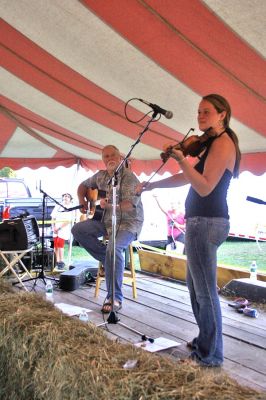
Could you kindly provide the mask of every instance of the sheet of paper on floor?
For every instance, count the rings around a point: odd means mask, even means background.
[[[161,337],[154,339],[154,342],[152,343],[148,340],[136,343],[135,346],[140,347],[150,352],[154,352],[164,350],[168,348],[175,347],[181,345],[181,343],[165,338]]]
[[[79,315],[83,309],[84,310],[87,312],[91,312],[92,310],[82,307],[68,304],[64,303],[56,303],[55,306],[56,307],[62,311],[64,313],[70,316],[71,316]]]

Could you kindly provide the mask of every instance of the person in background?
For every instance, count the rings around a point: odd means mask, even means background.
[[[101,262],[104,267],[107,291],[107,295],[101,310],[103,314],[113,311],[117,311],[122,308],[123,295],[122,290],[123,274],[125,266],[124,251],[132,241],[137,239],[143,224],[143,209],[141,197],[136,195],[136,188],[140,181],[130,169],[123,166],[117,174],[116,197],[116,204],[115,261],[116,259],[114,280],[115,288],[113,297],[112,277],[113,267],[112,260],[113,256],[112,239],[112,223],[113,205],[112,198],[113,194],[112,187],[112,178],[121,161],[121,156],[118,148],[113,145],[107,145],[102,150],[102,159],[107,169],[99,171],[91,177],[81,183],[78,188],[78,194],[79,204],[84,206],[81,210],[84,214],[88,212],[88,198],[92,189],[97,190],[101,195],[98,201],[100,209],[93,217],[75,224],[72,229],[74,239],[84,248],[97,260]],[[109,239],[106,245],[101,239],[106,237]],[[111,303],[114,297],[114,304]]]
[[[73,212],[62,212],[66,210],[62,207],[71,208],[73,199],[70,193],[66,193],[62,195],[62,206],[58,205],[55,206],[51,214],[52,222],[52,226],[54,246],[54,250],[56,259],[56,263],[55,265],[56,269],[60,270],[64,270],[65,266],[64,257],[64,249],[65,241],[70,239],[72,222],[73,218]]]
[[[167,156],[175,159],[181,168],[182,172],[156,182],[147,183],[143,182],[137,189],[137,193],[158,188],[165,188],[178,187],[190,183],[191,185],[185,204],[186,229],[185,244],[187,259],[187,283],[190,294],[192,308],[199,330],[198,334],[192,341],[188,342],[188,346],[191,350],[190,358],[204,366],[213,367],[221,366],[223,362],[222,318],[219,298],[216,285],[217,279],[217,249],[227,238],[229,231],[229,218],[227,202],[227,193],[231,178],[238,177],[241,155],[236,134],[230,127],[231,107],[225,98],[217,94],[209,94],[201,99],[198,108],[198,121],[199,129],[204,132],[206,141],[203,148],[199,148],[198,161],[194,167],[184,155],[180,147],[175,144],[171,146],[167,145],[164,150]]]
[[[161,211],[165,214],[167,222],[167,239],[166,250],[175,250],[182,254],[184,253],[185,233],[185,217],[183,212],[182,212],[180,203],[176,204],[175,202],[170,202],[170,209],[167,210],[163,208],[160,202],[159,202],[157,194],[152,194],[155,200]]]

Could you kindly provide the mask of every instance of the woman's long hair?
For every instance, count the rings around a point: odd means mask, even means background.
[[[240,151],[238,138],[234,131],[231,129],[229,125],[231,116],[231,108],[228,102],[225,98],[220,95],[216,94],[210,94],[205,96],[204,95],[203,99],[211,103],[215,108],[218,113],[225,111],[226,113],[225,117],[223,121],[224,124],[224,128],[232,140],[235,146],[236,154],[236,158],[234,167],[233,174],[234,177],[238,177],[241,157],[241,153]]]

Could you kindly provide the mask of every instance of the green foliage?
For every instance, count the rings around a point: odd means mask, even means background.
[[[12,178],[16,177],[16,172],[12,169],[9,167],[5,167],[0,170],[0,177],[7,177]]]

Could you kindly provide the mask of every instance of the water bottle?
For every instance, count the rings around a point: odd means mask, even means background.
[[[46,298],[48,301],[52,301],[53,303],[53,286],[51,282],[49,280],[46,284]]]
[[[254,318],[258,318],[258,314],[257,310],[249,307],[244,307],[246,308],[237,309],[236,311],[245,315],[246,316]]]
[[[88,314],[85,309],[82,309],[80,314],[79,316],[79,320],[84,322],[87,323],[89,319]]]
[[[256,261],[252,261],[250,268],[250,279],[254,281],[257,280],[257,266]]]
[[[244,309],[243,312],[244,315],[254,318],[258,318],[258,313],[256,309],[248,308],[248,307]]]

